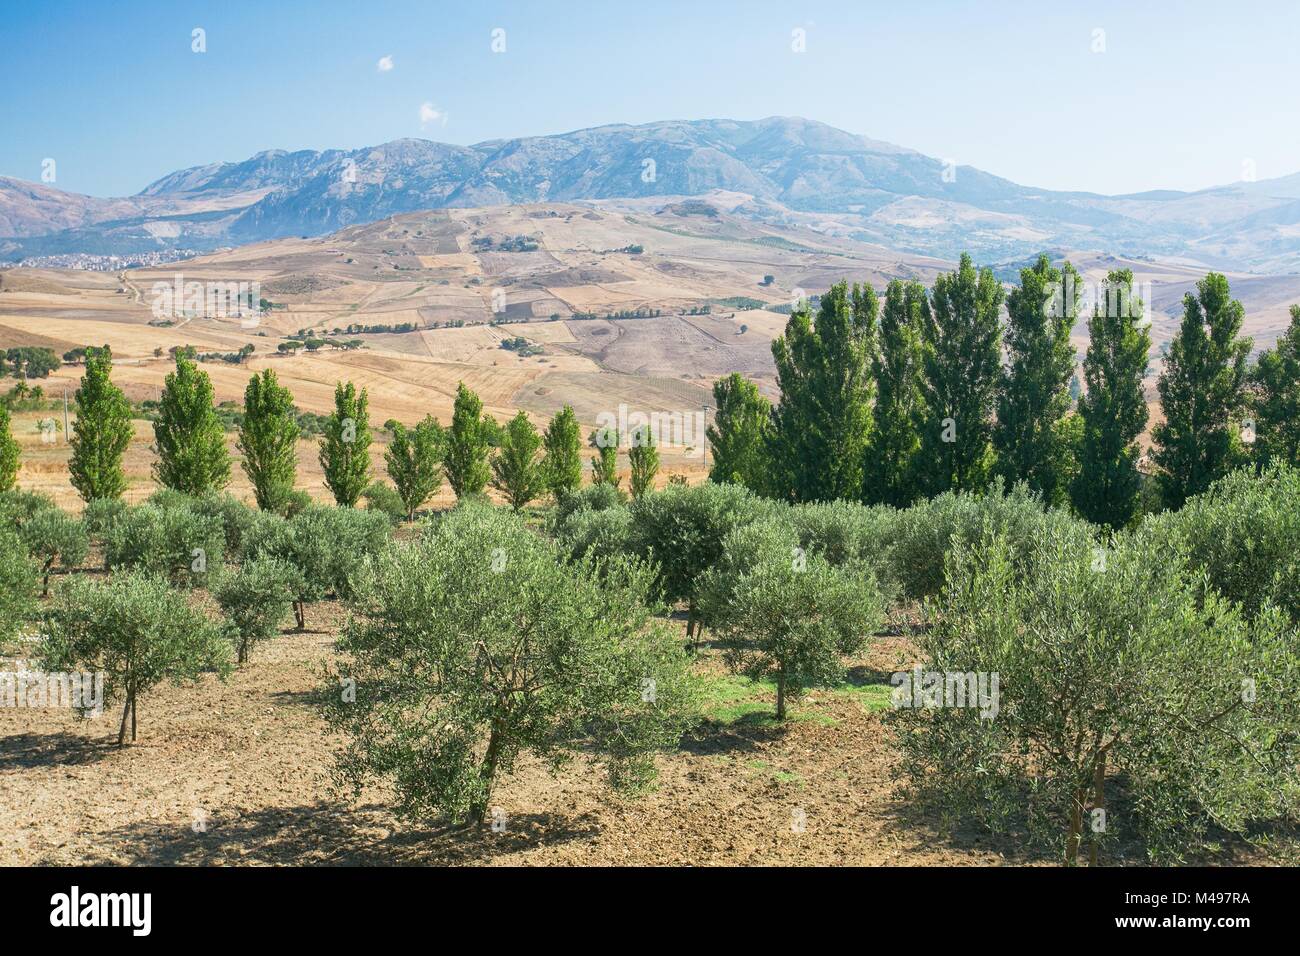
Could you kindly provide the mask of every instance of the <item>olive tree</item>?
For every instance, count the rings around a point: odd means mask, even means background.
[[[1251,826],[1295,814],[1300,790],[1300,697],[1294,692],[1300,649],[1282,611],[1269,607],[1252,621],[1186,568],[1178,550],[1125,536],[1101,553],[1060,528],[1047,528],[1035,543],[1030,560],[1019,567],[1010,541],[998,533],[955,550],[941,598],[931,608],[931,626],[916,635],[922,659],[916,673],[895,675],[897,707],[890,713],[903,755],[901,770],[921,798],[950,819],[972,819],[994,830],[1021,829],[1030,843],[1054,849],[1068,865],[1077,862],[1085,841],[1094,863],[1102,846],[1117,835],[1140,842],[1153,859],[1175,861],[1207,845],[1211,828],[1244,835]],[[971,706],[970,688],[981,683],[992,692]]]
[[[775,719],[787,719],[787,700],[799,697],[808,686],[836,683],[844,678],[841,656],[856,652],[883,622],[883,603],[869,569],[858,561],[835,567],[820,554],[804,552],[793,529],[786,522],[769,520],[735,528],[725,537],[719,575],[710,575],[702,589],[712,600],[723,646],[729,665],[756,680],[771,680],[776,686]]]
[[[741,485],[705,483],[694,486],[670,485],[659,491],[646,494],[632,502],[631,509],[634,549],[657,566],[662,596],[667,600],[686,602],[688,610],[687,638],[697,638],[696,584],[700,575],[720,559],[724,537],[731,529],[780,507],[776,502],[763,501]]]
[[[56,508],[41,509],[20,528],[19,534],[30,556],[39,562],[43,579],[42,596],[48,596],[50,573],[56,561],[65,569],[78,566],[87,556],[89,545],[88,536],[84,524]]]
[[[391,524],[383,512],[340,507],[312,506],[288,520],[263,514],[250,530],[245,551],[247,559],[266,557],[284,560],[296,570],[293,608],[298,629],[305,630],[305,604],[320,600],[331,593],[344,598],[350,594],[357,571],[367,559],[380,551],[391,539]]]
[[[398,815],[415,819],[437,814],[478,824],[485,818],[497,779],[511,772],[519,755],[528,751],[558,766],[582,751],[607,761],[611,782],[621,787],[647,783],[653,773],[653,752],[675,746],[688,722],[693,692],[684,655],[665,628],[652,620],[644,602],[653,578],[640,563],[620,558],[599,577],[590,565],[566,562],[553,544],[528,530],[516,515],[472,503],[457,509],[427,528],[420,541],[400,543],[380,555],[360,573],[350,621],[339,646],[345,657],[327,707],[328,722],[348,739],[337,761],[341,777],[358,790],[371,778],[387,779],[396,794]]]
[[[188,604],[184,594],[171,588],[166,580],[137,572],[119,573],[102,582],[76,578],[58,591],[45,619],[42,665],[46,671],[87,671],[104,673],[104,699],[122,700],[123,708],[117,743],[124,744],[129,717],[131,740],[136,741],[138,699],[164,679],[177,683],[196,680],[205,672],[214,671],[224,677],[229,667],[229,645],[223,638],[222,629]]]
[[[238,664],[246,663],[253,644],[273,637],[289,614],[292,603],[302,589],[299,571],[289,563],[273,557],[263,557],[242,563],[237,571],[222,578],[212,594],[229,622]]]
[[[0,644],[12,639],[36,611],[35,588],[37,570],[16,532],[0,526]]]
[[[130,509],[109,528],[104,541],[105,564],[108,569],[137,569],[166,577],[179,586],[203,586],[209,579],[209,575],[221,569],[226,536],[219,518],[200,514],[188,507],[179,505],[163,507],[153,504],[144,504]]]

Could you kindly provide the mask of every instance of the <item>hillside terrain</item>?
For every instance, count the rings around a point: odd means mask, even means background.
[[[489,141],[466,147],[409,138],[356,150],[268,150],[241,162],[219,162],[170,173],[129,198],[99,199],[0,176],[0,261],[68,254],[120,255],[178,248],[204,250],[274,238],[319,235],[417,210],[557,202],[654,201],[660,205],[687,197],[733,195],[732,213],[755,222],[796,227],[947,259],[967,248],[987,261],[1019,258],[1048,247],[1104,249],[1117,254],[1175,256],[1198,266],[1261,273],[1300,273],[1300,174],[1260,182],[1242,182],[1189,193],[1165,190],[1122,196],[1046,190],[1011,182],[990,173],[796,117],[772,117],[758,121],[706,120],[605,126],[555,135]]]
[[[115,356],[114,378],[134,402],[156,399],[172,363],[168,350],[189,345],[215,359],[205,363],[219,402],[241,402],[248,379],[258,369],[272,366],[304,412],[329,413],[336,381],[349,380],[368,389],[375,426],[393,417],[409,425],[429,414],[448,421],[458,382],[473,388],[500,421],[523,409],[541,426],[564,404],[573,405],[586,432],[618,411],[677,414],[688,428],[679,444],[664,448],[664,473],[699,477],[706,469],[701,435],[714,380],[736,370],[755,380],[772,399],[778,396],[769,342],[783,330],[791,303],[843,279],[870,282],[880,291],[894,277],[929,282],[952,262],[890,250],[796,226],[772,227],[735,214],[721,196],[716,204],[695,200],[653,208],[623,208],[623,203],[545,203],[409,213],[316,238],[273,240],[160,267],[111,273],[25,268],[0,271],[0,349],[32,344],[64,352],[87,345],[110,344]],[[1204,273],[1185,263],[1065,251],[1088,282],[1100,282],[1111,268],[1131,268],[1151,305],[1154,347],[1147,397],[1154,402],[1160,351],[1177,330],[1183,296]],[[248,282],[272,307],[256,319],[196,311],[160,319],[155,313],[156,287]],[[1247,309],[1247,332],[1264,348],[1287,326],[1289,305],[1300,300],[1300,276],[1229,275]],[[40,444],[33,416],[19,416],[16,429],[25,445],[23,481],[73,503],[65,466],[66,444]],[[128,467],[138,498],[148,494],[151,430],[141,421]],[[303,442],[301,483],[315,494],[322,490],[312,443]],[[67,365],[43,383],[49,395],[75,391],[81,371]],[[284,343],[311,338],[359,343],[362,347],[282,351]],[[1082,321],[1073,336],[1081,357],[1088,341]],[[1017,263],[998,268],[1004,282],[1016,279]],[[252,352],[240,362],[219,360],[246,347]]]

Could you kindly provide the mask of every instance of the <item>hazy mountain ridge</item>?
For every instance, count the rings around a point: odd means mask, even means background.
[[[1300,272],[1300,173],[1270,181],[1241,183],[1191,193],[1156,191],[1116,197],[1026,187],[988,173],[799,118],[775,117],[757,121],[710,120],[603,126],[556,135],[496,140],[465,147],[409,138],[358,150],[266,150],[242,162],[210,164],[170,173],[128,199],[97,199],[0,177],[0,236],[0,259],[64,252],[142,251],[170,247],[208,248],[295,235],[319,235],[350,225],[423,209],[564,201],[673,199],[722,191],[754,197],[738,213],[774,223],[796,222],[832,233],[916,253],[950,258],[967,248],[986,260],[1015,259],[1047,246],[1102,249],[1118,253],[1191,257],[1215,266],[1265,272]]]

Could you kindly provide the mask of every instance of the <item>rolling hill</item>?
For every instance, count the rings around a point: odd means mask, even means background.
[[[128,199],[98,199],[0,177],[0,260],[70,253],[134,253],[169,248],[213,249],[274,238],[314,236],[412,211],[551,202],[624,202],[643,209],[679,202],[686,197],[740,196],[729,211],[755,222],[804,228],[918,254],[950,258],[967,248],[985,261],[1015,259],[1049,246],[1101,250],[1114,254],[1177,257],[1208,267],[1262,273],[1300,273],[1300,174],[1262,182],[1244,182],[1190,193],[1166,191],[1119,196],[1037,189],[805,119],[776,117],[755,121],[710,120],[605,126],[555,135],[489,141],[466,147],[409,138],[358,150],[266,151],[241,162],[219,162],[171,173]]]

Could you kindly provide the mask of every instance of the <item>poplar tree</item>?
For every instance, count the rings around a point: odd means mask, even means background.
[[[647,492],[653,490],[655,477],[659,469],[660,462],[654,434],[648,425],[642,425],[635,429],[630,437],[629,454],[631,492],[634,498],[640,498]]]
[[[1021,284],[1007,295],[1008,321],[1004,340],[1010,361],[1001,378],[993,443],[997,458],[996,468],[1010,486],[1022,481],[1051,504],[1059,504],[1066,496],[1073,451],[1063,440],[1063,421],[1071,409],[1070,383],[1075,367],[1075,350],[1069,338],[1077,318],[1082,289],[1076,269],[1067,261],[1061,271],[1051,266],[1048,256],[1042,254],[1033,267],[1020,270]]]
[[[11,430],[11,418],[8,406],[0,402],[0,493],[9,491],[14,488],[19,467],[20,449],[17,441],[13,436]]]
[[[489,426],[485,425],[481,399],[462,382],[458,386],[451,425],[448,433],[444,464],[447,477],[458,499],[483,493],[491,476],[488,460],[489,450]]]
[[[737,372],[714,382],[713,394],[716,405],[714,423],[707,428],[706,437],[713,454],[709,477],[714,482],[740,484],[754,491],[764,491],[768,485],[768,445],[771,437],[772,405],[760,392],[758,386]]]
[[[163,486],[193,496],[199,496],[222,489],[230,481],[231,459],[225,441],[224,429],[214,407],[214,393],[210,377],[185,352],[176,352],[176,371],[167,375],[154,428],[156,447],[159,457],[154,467],[154,476]]]
[[[351,381],[336,383],[334,411],[325,421],[318,459],[324,471],[325,482],[340,507],[354,507],[370,483],[370,461],[369,448],[372,438],[369,426],[367,389],[363,388],[358,392]]]
[[[781,397],[773,415],[772,454],[773,491],[779,496],[797,502],[860,497],[862,483],[863,458],[870,434],[873,384],[870,376],[878,303],[871,286],[850,288],[842,281],[821,297],[816,323],[806,305],[794,310],[782,336],[771,343]]]
[[[1255,417],[1255,457],[1261,468],[1277,461],[1300,468],[1300,304],[1290,308],[1291,321],[1287,330],[1279,339],[1275,348],[1263,351],[1250,375],[1251,395],[1251,410]]]
[[[931,295],[931,320],[927,325],[927,346],[924,357],[923,393],[927,411],[921,434],[920,468],[926,490],[933,495],[947,491],[979,491],[987,485],[992,461],[991,432],[1000,376],[1000,308],[1003,298],[1003,288],[990,269],[976,270],[969,254],[963,253],[957,271],[937,276]]]
[[[551,420],[545,431],[543,442],[544,448],[543,472],[547,490],[557,498],[575,491],[580,487],[582,478],[581,437],[579,425],[573,408],[567,404]]]
[[[545,480],[537,455],[543,440],[525,412],[521,410],[506,424],[500,448],[491,460],[492,486],[504,494],[516,513],[545,491]]]
[[[1161,469],[1158,479],[1166,506],[1179,509],[1189,497],[1204,492],[1215,481],[1244,460],[1238,420],[1246,402],[1244,389],[1251,338],[1239,336],[1245,312],[1240,302],[1231,299],[1228,280],[1221,274],[1211,273],[1197,284],[1197,293],[1184,296],[1184,315],[1179,332],[1174,338],[1157,384],[1165,420],[1153,429],[1153,461]]]
[[[72,452],[69,464],[70,481],[85,502],[121,498],[127,483],[122,460],[133,434],[130,405],[122,391],[111,383],[111,351],[106,345],[100,349],[87,349],[84,372],[75,399],[78,415],[73,423],[70,443]]]
[[[446,434],[436,419],[428,416],[411,430],[399,423],[392,425],[393,437],[385,454],[388,473],[407,512],[407,521],[414,521],[415,513],[440,487],[443,475],[441,463]]]
[[[297,443],[299,432],[292,395],[288,389],[279,385],[274,370],[268,368],[252,376],[245,390],[244,411],[237,447],[243,456],[242,467],[252,484],[258,507],[264,510],[280,510],[294,486],[297,466]]]
[[[597,456],[591,460],[593,484],[607,484],[617,488],[621,480],[617,472],[617,463],[619,436],[616,429],[607,427],[593,431],[590,437],[590,442],[597,450]]]
[[[1136,440],[1146,426],[1149,414],[1143,389],[1151,343],[1142,301],[1133,296],[1133,278],[1131,270],[1110,271],[1102,296],[1089,323],[1090,341],[1083,368],[1086,390],[1077,404],[1083,428],[1079,457],[1079,471],[1070,491],[1075,508],[1086,520],[1117,530],[1129,524],[1137,509],[1137,498],[1142,480],[1137,468],[1139,450]]]
[[[888,285],[880,320],[879,348],[872,365],[876,388],[871,441],[864,460],[863,499],[869,504],[885,503],[897,507],[907,507],[919,497],[917,458],[921,446],[919,429],[925,419],[922,380],[926,330],[931,320],[925,289],[920,283],[895,280]]]

